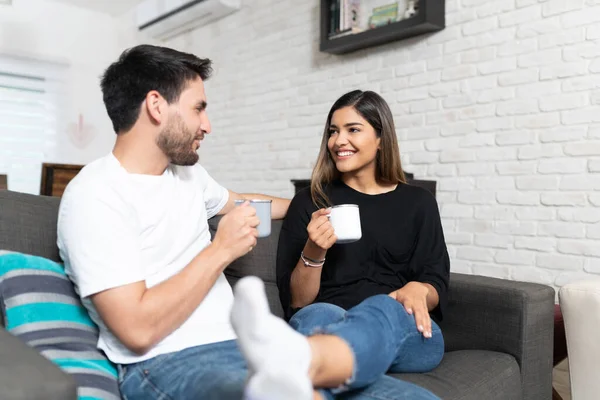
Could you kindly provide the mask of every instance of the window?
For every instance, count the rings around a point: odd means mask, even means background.
[[[0,56],[0,174],[8,174],[8,186],[10,190],[34,194],[40,194],[41,167],[43,162],[54,158],[58,140],[59,120],[59,113],[62,108],[61,104],[64,98],[65,66],[57,64],[4,56]]]

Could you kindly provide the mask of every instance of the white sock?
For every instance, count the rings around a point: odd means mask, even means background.
[[[232,325],[238,336],[238,343],[247,362],[252,376],[247,389],[247,397],[253,400],[304,400],[313,398],[313,389],[308,374],[311,358],[311,348],[306,338],[292,329],[286,322],[270,313],[263,282],[258,277],[245,277],[238,282],[234,289],[235,298],[231,316]]]

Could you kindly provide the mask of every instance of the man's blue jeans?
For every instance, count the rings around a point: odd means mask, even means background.
[[[400,304],[388,296],[374,296],[347,312],[338,307],[326,304],[314,304],[298,312],[291,321],[303,333],[318,331],[338,335],[348,343],[355,352],[355,373],[348,387],[354,390],[334,396],[332,391],[321,392],[327,399],[376,400],[408,399],[415,400],[439,400],[436,396],[418,386],[383,375],[386,371],[399,372],[423,372],[434,368],[443,356],[443,340],[438,325],[433,326],[433,339],[424,339],[416,329],[413,317],[408,315]],[[248,373],[246,363],[235,341],[226,341],[185,349],[178,352],[162,355],[139,363],[119,366],[119,384],[124,400],[169,400],[174,399],[241,400]],[[360,390],[361,385],[368,385]]]
[[[399,373],[418,373],[430,371],[440,363],[444,353],[444,340],[439,326],[432,320],[432,338],[425,339],[417,329],[414,316],[407,313],[404,307],[394,299],[386,295],[377,295],[367,299],[355,307],[347,311],[337,306],[326,303],[316,303],[299,310],[290,321],[290,325],[299,332],[307,336],[317,333],[333,334],[345,340],[353,351],[355,358],[355,366],[353,376],[344,387],[333,390],[322,390],[321,394],[328,399],[340,398],[347,399],[377,398],[416,399],[438,399],[434,395],[419,386],[384,375],[386,372]]]

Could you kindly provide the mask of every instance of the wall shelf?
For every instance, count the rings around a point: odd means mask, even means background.
[[[334,54],[344,54],[370,47],[376,46],[395,41],[412,37],[423,34],[443,30],[445,27],[445,0],[420,0],[418,14],[410,18],[389,24],[384,26],[337,38],[329,39],[328,35],[330,22],[330,5],[332,0],[321,0],[321,13],[320,22],[321,30],[320,51]]]

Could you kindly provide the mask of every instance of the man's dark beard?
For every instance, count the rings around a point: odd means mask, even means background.
[[[198,162],[199,157],[193,146],[195,138],[192,134],[189,133],[180,117],[176,117],[178,118],[169,123],[159,135],[156,142],[159,147],[173,164],[177,165],[186,166],[194,165]]]

